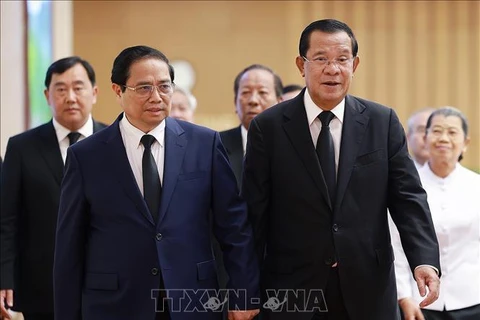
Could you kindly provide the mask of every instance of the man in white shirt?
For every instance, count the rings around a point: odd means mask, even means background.
[[[1,227],[0,255],[1,263],[0,295],[2,314],[8,319],[5,308],[5,303],[16,311],[22,311],[25,320],[46,319],[53,319],[53,278],[54,242],[61,183],[67,150],[70,145],[91,135],[106,126],[93,120],[91,115],[92,109],[97,99],[97,89],[94,70],[88,62],[76,56],[61,59],[53,63],[47,71],[45,81],[45,96],[53,114],[53,120],[9,139],[2,172],[1,209],[0,223]]]

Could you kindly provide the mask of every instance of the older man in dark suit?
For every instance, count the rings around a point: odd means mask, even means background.
[[[234,93],[235,111],[241,123],[240,126],[224,131],[220,132],[221,139],[227,151],[229,159],[237,180],[237,184],[241,187],[243,164],[243,159],[245,152],[245,148],[247,141],[247,133],[250,123],[254,117],[270,107],[281,101],[281,98],[283,86],[280,77],[271,69],[263,65],[257,64],[253,64],[242,70],[236,77],[234,81]]]
[[[97,89],[94,70],[88,62],[75,56],[56,61],[47,70],[45,82],[45,95],[53,115],[53,119],[47,123],[11,138],[8,143],[2,171],[1,206],[0,225],[1,231],[0,256],[1,262],[0,295],[2,315],[9,319],[6,309],[7,305],[23,313],[25,320],[46,319],[53,319],[53,262],[55,233],[60,194],[60,187],[63,175],[64,163],[68,146],[89,136],[106,126],[92,119],[91,112],[97,98]]]
[[[341,21],[327,19],[313,22],[302,32],[296,64],[306,83],[306,88],[296,97],[271,108],[256,117],[250,124],[244,170],[243,193],[247,201],[262,268],[262,284],[265,289],[265,319],[392,320],[398,316],[392,251],[387,216],[388,208],[400,232],[403,246],[421,293],[425,294],[425,285],[431,290],[422,305],[430,304],[438,297],[440,268],[438,246],[426,198],[413,163],[408,154],[404,132],[394,110],[375,103],[346,94],[359,61],[357,41],[351,29]]]

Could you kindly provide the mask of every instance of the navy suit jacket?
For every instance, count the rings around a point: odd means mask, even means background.
[[[336,199],[331,203],[312,139],[304,104],[304,90],[298,96],[262,112],[252,121],[249,129],[242,190],[247,201],[258,252],[263,267],[262,284],[266,289],[297,290],[298,296],[289,295],[287,300],[280,294],[277,298],[283,305],[271,304],[276,312],[265,313],[265,319],[286,320],[306,320],[312,318],[314,307],[323,307],[321,293],[326,287],[333,262],[337,262],[342,297],[351,320],[394,320],[397,315],[397,300],[392,250],[387,215],[387,208],[401,233],[403,247],[412,268],[422,264],[429,264],[440,269],[438,245],[425,193],[421,186],[417,171],[408,153],[404,131],[394,111],[384,106],[352,96],[346,95],[337,178]],[[265,291],[265,300],[272,298],[272,292]],[[293,312],[298,309],[309,312]]]
[[[198,312],[208,299],[201,289],[217,289],[216,266],[211,247],[209,212],[213,211],[213,232],[222,246],[226,268],[230,276],[229,288],[243,290],[233,301],[240,307],[252,308],[258,293],[258,264],[254,255],[252,232],[247,220],[246,205],[238,195],[235,178],[217,132],[182,121],[166,118],[164,175],[159,220],[155,224],[133,176],[119,128],[120,115],[116,122],[94,137],[78,143],[69,149],[63,183],[58,220],[54,269],[55,315],[58,320],[88,320],[155,319],[156,301],[161,275],[170,298],[169,308],[172,320],[201,319],[218,319],[222,313]]]

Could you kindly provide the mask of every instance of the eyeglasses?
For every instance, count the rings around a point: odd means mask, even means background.
[[[160,95],[167,95],[173,92],[175,84],[170,82],[168,83],[163,83],[159,85],[141,85],[133,87],[128,87],[130,86],[123,85],[125,88],[133,91],[140,97],[145,97],[150,96],[153,92],[153,91],[155,87],[158,91]]]
[[[328,65],[333,64],[338,67],[342,68],[348,66],[349,64],[355,57],[348,58],[346,57],[341,57],[330,60],[325,57],[320,57],[310,60],[303,56],[301,57],[307,62],[311,63],[316,66],[324,67]]]

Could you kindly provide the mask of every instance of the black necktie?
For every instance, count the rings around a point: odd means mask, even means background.
[[[317,142],[316,151],[322,170],[325,180],[332,205],[333,207],[334,203],[336,184],[335,154],[333,140],[330,131],[329,122],[334,118],[334,114],[329,111],[322,111],[318,117],[322,123],[322,127]]]
[[[159,212],[161,193],[161,189],[162,189],[158,170],[157,165],[151,151],[151,146],[155,140],[155,137],[151,135],[145,135],[141,138],[141,142],[144,146],[144,151],[142,161],[143,186],[144,188],[144,198],[152,216],[155,222],[157,222]]]
[[[69,144],[72,145],[77,142],[79,138],[81,135],[81,134],[77,132],[73,132],[73,131],[68,134],[69,142]]]

